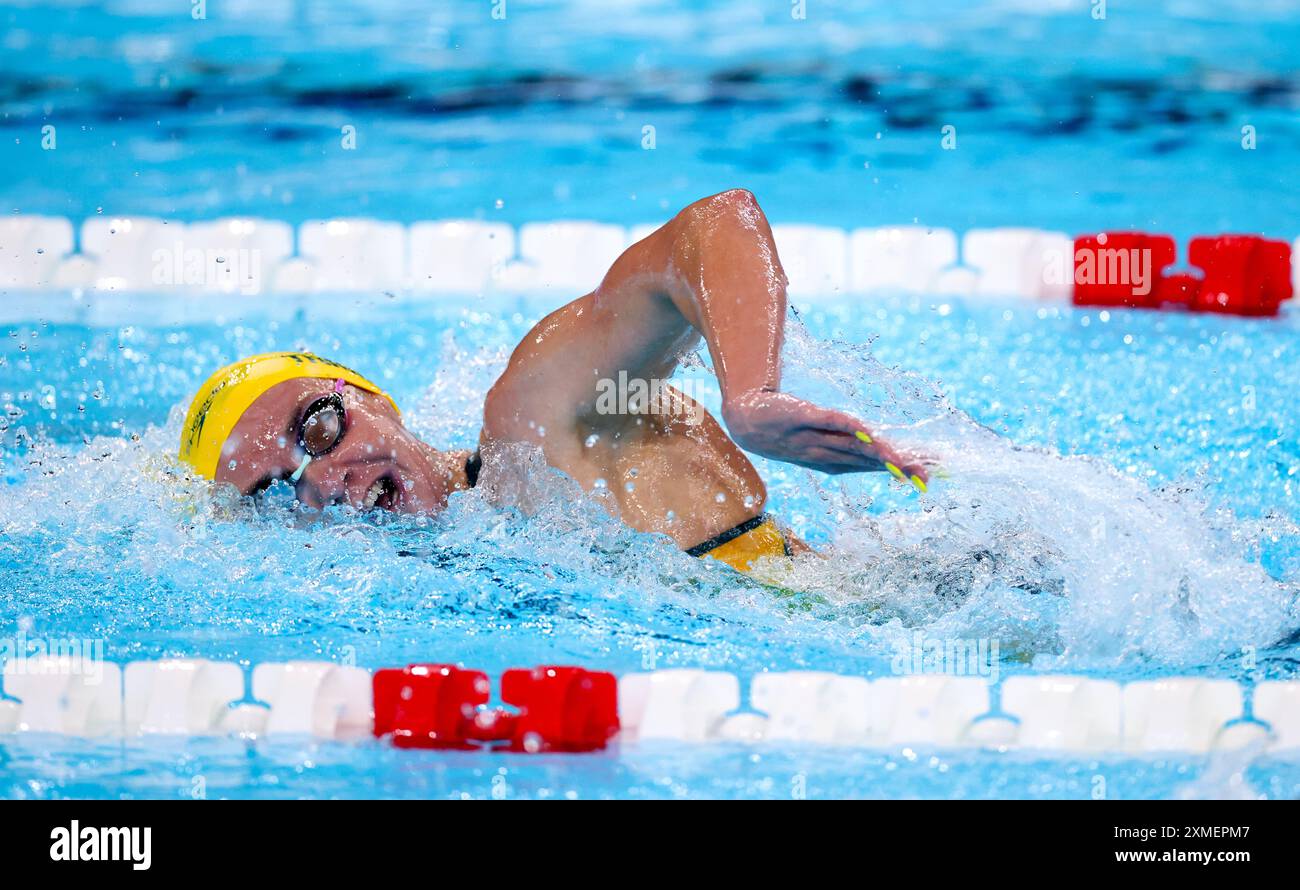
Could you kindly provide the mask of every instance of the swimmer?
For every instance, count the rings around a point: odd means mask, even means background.
[[[786,282],[768,221],[751,193],[736,189],[700,200],[618,257],[596,290],[545,316],[516,347],[506,369],[485,396],[483,426],[477,451],[439,451],[406,431],[396,405],[373,383],[349,368],[306,353],[279,353],[242,360],[213,374],[195,396],[183,428],[180,457],[200,474],[251,496],[278,480],[290,481],[300,502],[319,509],[332,504],[430,514],[444,509],[451,494],[474,486],[483,467],[508,458],[510,442],[536,446],[550,465],[571,477],[586,491],[606,491],[604,500],[623,522],[639,531],[662,534],[693,555],[714,557],[744,572],[756,558],[807,549],[765,511],[767,495],[763,481],[743,450],[831,474],[885,471],[925,492],[928,478],[925,459],[893,449],[856,416],[818,406],[781,390],[781,358],[786,310]],[[720,385],[723,425],[686,394],[664,383],[703,338]]]

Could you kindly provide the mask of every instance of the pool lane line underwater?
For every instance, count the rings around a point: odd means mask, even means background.
[[[9,293],[49,291],[128,291],[254,295],[365,291],[418,294],[535,294],[584,292],[597,284],[621,251],[656,228],[560,220],[514,226],[470,220],[444,220],[403,224],[362,217],[309,221],[295,227],[272,219],[232,218],[187,223],[150,217],[94,217],[83,222],[78,238],[70,221],[59,217],[14,216],[0,220],[0,288]],[[1134,232],[1106,232],[1074,238],[1062,232],[1025,228],[970,229],[960,237],[950,229],[910,225],[843,229],[805,224],[775,224],[773,229],[793,297],[838,297],[888,291],[957,296],[1000,296],[1085,305],[1272,315],[1293,294],[1300,272],[1292,260],[1300,246],[1247,234],[1194,238],[1188,244],[1188,258],[1201,272],[1165,272],[1176,262],[1176,245],[1168,236]]]
[[[257,664],[248,679],[239,664],[201,659],[172,659],[118,664],[56,655],[10,660],[3,670],[5,699],[0,700],[0,738],[13,733],[52,733],[93,738],[227,735],[252,739],[287,735],[346,740],[378,736],[399,747],[579,754],[653,739],[693,743],[805,743],[862,748],[917,747],[1040,751],[1058,755],[1178,753],[1193,754],[1248,748],[1293,756],[1300,752],[1300,681],[1265,681],[1244,686],[1230,680],[1175,676],[1125,683],[1073,675],[1017,674],[992,682],[982,676],[918,673],[872,679],[809,671],[761,673],[750,679],[746,701],[738,677],[722,671],[676,669],[615,675],[568,665],[504,671],[497,688],[505,707],[490,704],[493,685],[486,673],[446,664],[419,664],[375,671],[320,660]]]

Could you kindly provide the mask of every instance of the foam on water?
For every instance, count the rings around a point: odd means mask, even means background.
[[[893,635],[901,645],[920,627],[931,638],[994,638],[1012,659],[1032,660],[1037,669],[1189,668],[1287,648],[1285,641],[1300,623],[1296,578],[1275,579],[1258,563],[1259,538],[1297,535],[1297,525],[1285,517],[1243,522],[1226,509],[1211,507],[1200,485],[1190,481],[1153,488],[1102,460],[1020,445],[970,418],[945,399],[937,385],[916,374],[887,367],[859,345],[818,341],[794,323],[787,352],[787,383],[865,418],[882,419],[872,427],[885,438],[936,457],[946,472],[916,510],[894,506],[881,513],[869,511],[875,493],[855,479],[818,487],[833,532],[825,559],[800,560],[793,572],[772,565],[769,578],[824,595],[846,619],[862,621],[875,644]]]

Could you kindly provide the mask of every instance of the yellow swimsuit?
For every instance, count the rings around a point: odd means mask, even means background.
[[[753,561],[766,556],[792,556],[788,542],[769,514],[760,514],[686,551],[691,556],[702,557],[706,556],[721,561],[742,572],[749,572]]]

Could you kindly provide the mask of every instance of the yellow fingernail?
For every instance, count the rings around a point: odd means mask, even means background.
[[[928,489],[926,484],[922,478],[917,475],[913,475],[910,477],[912,483],[916,489],[922,493],[927,493]]]
[[[855,436],[861,441],[867,444],[872,444],[872,439],[866,432],[862,431],[856,431]]]
[[[905,480],[905,477],[901,470],[894,464],[887,462],[886,461],[885,466],[888,471],[897,478],[901,480]]]

